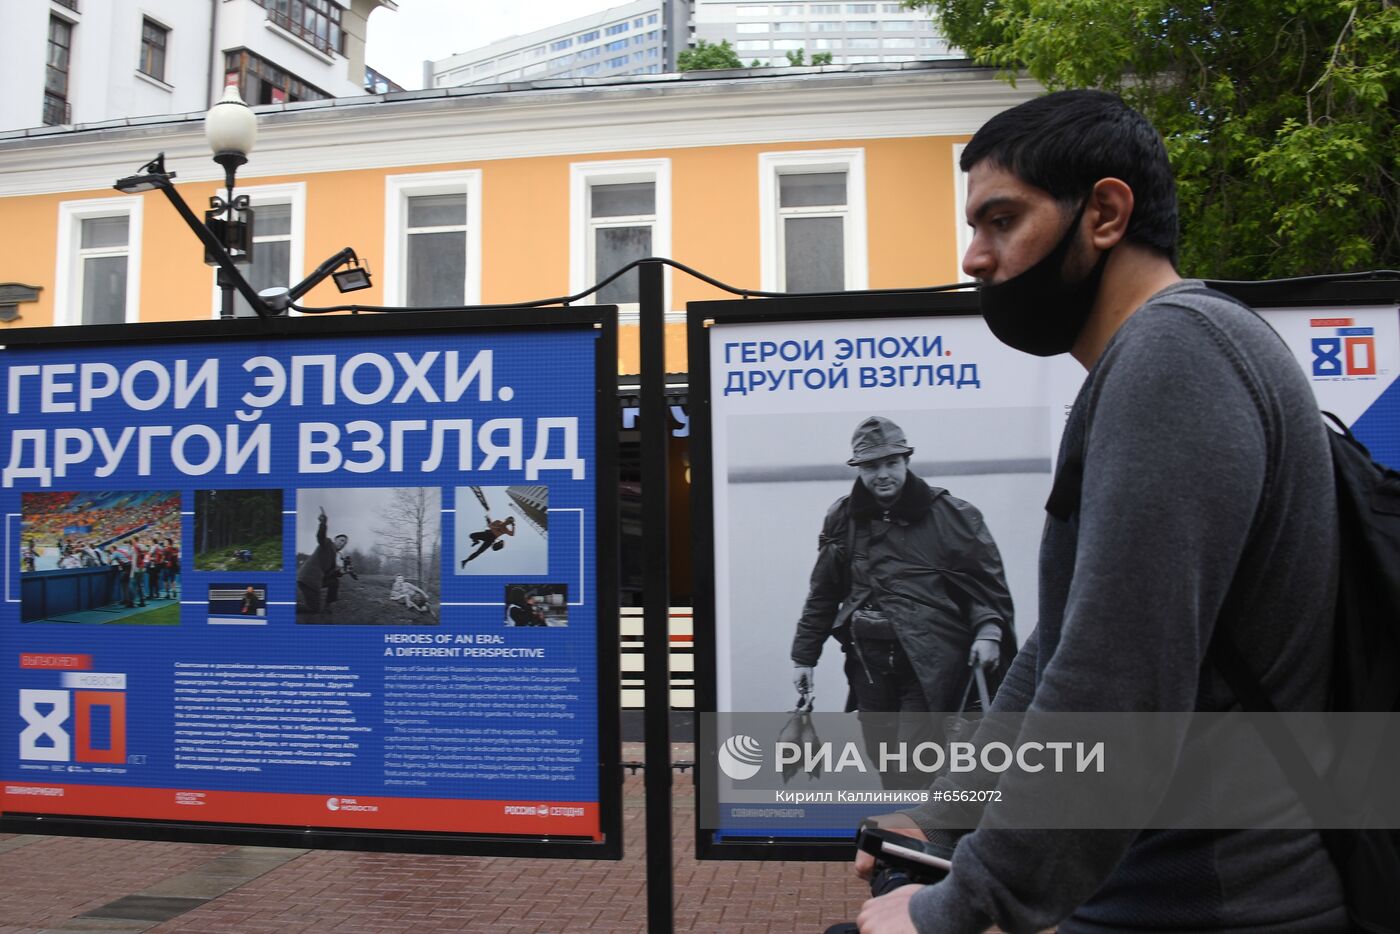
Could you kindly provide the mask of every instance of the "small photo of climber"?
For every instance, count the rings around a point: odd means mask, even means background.
[[[473,486],[456,488],[454,549],[452,561],[453,573],[459,576],[534,575],[548,574],[548,487],[544,485],[526,486]]]

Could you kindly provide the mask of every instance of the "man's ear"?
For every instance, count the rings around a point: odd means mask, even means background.
[[[1087,211],[1092,245],[1099,250],[1107,250],[1123,240],[1134,208],[1135,200],[1131,186],[1119,179],[1110,177],[1098,180],[1091,192]]]

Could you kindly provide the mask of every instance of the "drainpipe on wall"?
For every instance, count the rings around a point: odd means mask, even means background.
[[[216,58],[217,46],[217,29],[218,11],[221,0],[211,0],[211,14],[209,48],[209,72],[207,85],[206,106],[212,106],[215,100],[216,74],[220,74],[222,71]]]

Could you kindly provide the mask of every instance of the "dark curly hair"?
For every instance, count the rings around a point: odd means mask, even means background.
[[[1112,177],[1125,182],[1134,192],[1134,206],[1124,239],[1155,250],[1175,263],[1178,239],[1178,213],[1175,181],[1162,138],[1148,120],[1114,94],[1093,90],[1073,90],[1046,94],[998,114],[980,128],[961,153],[960,166],[965,173],[984,160],[1011,173],[1023,181],[1044,191],[1071,210],[1082,202],[1100,179]]]

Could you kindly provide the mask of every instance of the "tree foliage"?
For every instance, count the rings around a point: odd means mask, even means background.
[[[1195,4],[1157,0],[906,0],[906,6],[929,8],[947,39],[977,62],[1003,69],[1004,78],[1027,73],[1050,89],[1096,87],[1118,92],[1162,131],[1178,178],[1182,212],[1182,270],[1188,274],[1224,278],[1258,278],[1400,266],[1400,5],[1396,0],[1208,0]]]
[[[232,547],[247,548],[265,539],[274,538],[280,539],[282,526],[282,492],[278,490],[200,490],[195,493],[195,549],[199,554]]]
[[[784,53],[790,66],[801,67],[806,65],[819,66],[832,64],[833,53],[829,51],[822,51],[814,52],[809,63],[806,59],[805,49],[788,50]]]
[[[372,530],[379,539],[374,548],[382,559],[386,573],[402,573],[436,597],[441,544],[440,510],[440,492],[432,488],[394,488],[388,501],[378,510],[378,517],[383,527],[376,527]]]
[[[701,38],[694,48],[684,50],[679,53],[677,61],[678,70],[682,72],[697,70],[724,69],[735,69],[744,67],[728,40],[723,40],[717,44],[713,44]]]

